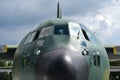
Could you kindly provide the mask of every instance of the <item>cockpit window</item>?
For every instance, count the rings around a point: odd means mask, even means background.
[[[85,41],[84,36],[81,29],[80,25],[78,23],[70,22],[69,24],[70,34],[72,37],[73,35],[75,39],[76,38],[80,44],[81,45],[86,47],[87,45]]]
[[[80,28],[75,26],[73,27],[71,27],[71,35],[76,36],[81,33],[79,32],[80,30]]]
[[[68,27],[67,25],[55,25],[54,32],[55,35],[68,35],[69,34]]]
[[[70,35],[75,36],[81,36],[82,38],[82,34],[81,33],[79,24],[71,22],[70,24],[69,22],[70,34]]]
[[[34,32],[29,33],[24,43],[25,44],[32,42],[35,38],[37,36],[34,36],[38,33],[36,31]]]
[[[41,30],[38,38],[41,38],[47,36],[52,35],[52,27],[50,26],[48,27],[42,28],[42,30]]]

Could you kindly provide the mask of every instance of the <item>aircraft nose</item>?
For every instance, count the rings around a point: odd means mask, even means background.
[[[38,59],[35,65],[35,80],[88,80],[89,69],[88,66],[87,62],[84,57],[85,56],[83,56],[76,52],[71,50],[53,50],[53,51],[46,53],[41,57],[39,58]]]

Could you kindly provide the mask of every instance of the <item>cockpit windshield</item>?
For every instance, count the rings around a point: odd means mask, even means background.
[[[82,46],[87,46],[85,41],[84,38],[83,33],[82,35],[81,26],[77,23],[71,22],[67,25],[69,25],[70,33],[70,35],[76,38]]]
[[[69,23],[70,35],[75,36],[81,36],[82,38],[81,34],[82,35],[80,27],[80,25],[76,23],[71,22]]]
[[[54,32],[55,35],[69,35],[68,25],[55,25]]]

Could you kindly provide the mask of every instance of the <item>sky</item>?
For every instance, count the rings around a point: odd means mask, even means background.
[[[0,0],[0,44],[18,45],[24,36],[36,26],[37,26],[44,21],[48,19],[55,18],[56,18],[56,16],[57,2],[59,1],[62,10],[62,14],[63,18],[72,19],[87,26],[91,31],[95,33],[104,45],[120,45],[120,0],[4,0]]]

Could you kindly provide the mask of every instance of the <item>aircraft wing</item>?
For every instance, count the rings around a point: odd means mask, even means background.
[[[0,45],[0,61],[2,61],[13,60],[15,52],[17,48],[17,45]]]

